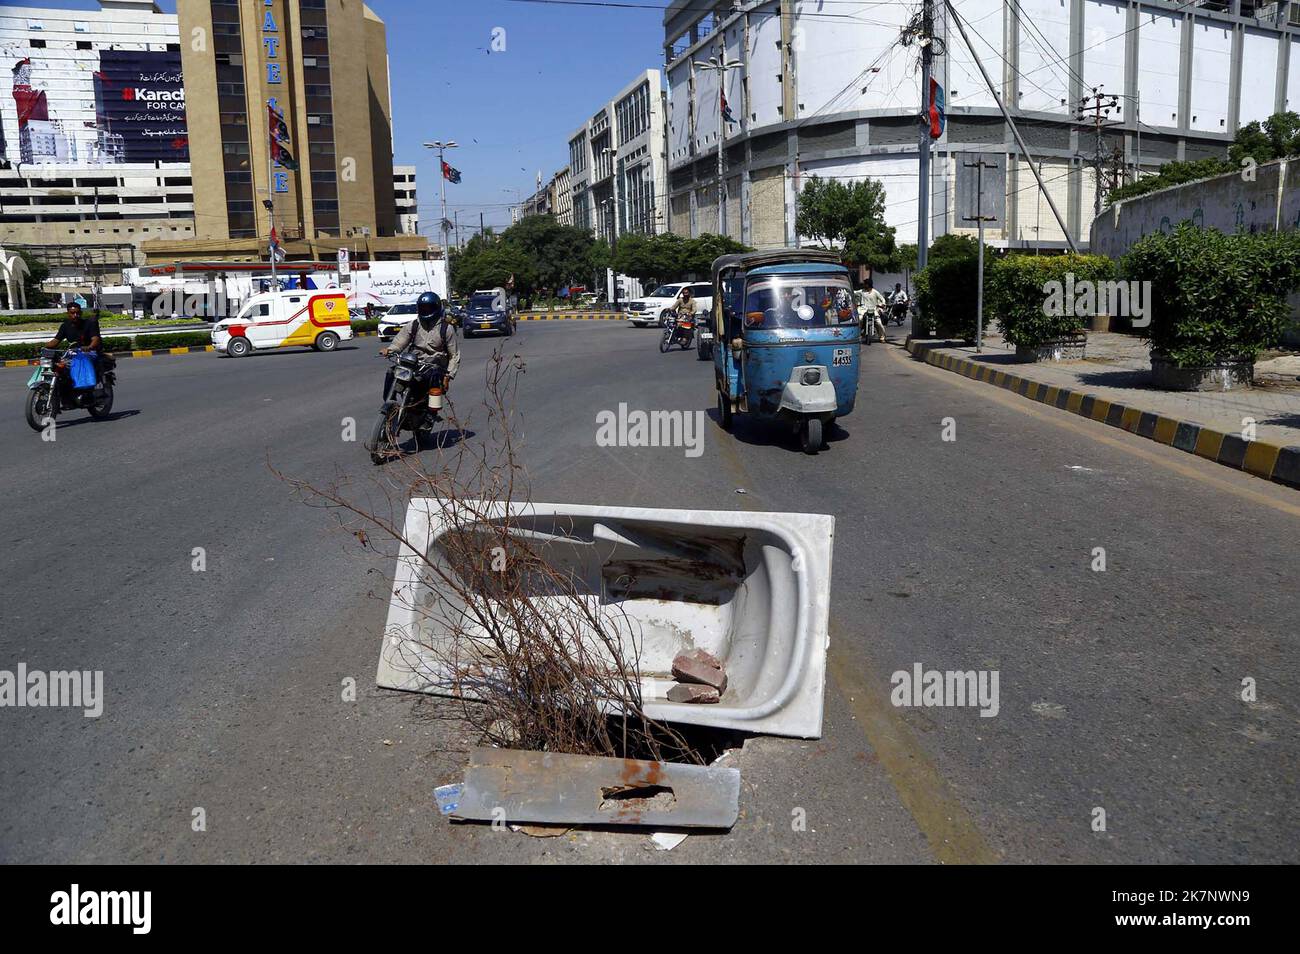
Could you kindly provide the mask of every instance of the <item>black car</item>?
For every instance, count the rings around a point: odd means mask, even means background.
[[[462,320],[462,333],[466,339],[485,332],[497,332],[507,336],[514,335],[516,324],[516,317],[504,292],[489,290],[474,293],[467,303],[465,316]]]

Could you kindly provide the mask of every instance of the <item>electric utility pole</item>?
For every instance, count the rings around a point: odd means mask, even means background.
[[[972,216],[963,216],[964,221],[976,221],[978,225],[978,269],[977,292],[977,323],[976,352],[982,352],[984,261],[984,222],[996,221],[996,217],[984,215],[982,211],[982,173],[985,168],[998,169],[997,163],[986,163],[982,157],[977,161],[963,163],[964,167],[976,169],[976,214]]]
[[[967,34],[961,17],[952,5],[951,0],[944,0],[950,20],[957,28],[981,75],[994,98],[1017,143],[1020,153],[1035,178],[1041,194],[1046,200],[1071,251],[1077,253],[1077,245],[1064,219],[1044,184],[1041,173],[1000,93],[993,83],[984,65],[976,52]]]
[[[427,148],[436,150],[438,155],[438,176],[440,184],[441,217],[440,226],[443,256],[445,265],[446,295],[449,299],[451,295],[451,268],[448,244],[448,220],[446,214],[447,209],[446,200],[445,150],[458,147],[458,143],[453,140],[444,141],[439,140],[422,144]]]
[[[1100,93],[1100,87],[1093,87],[1090,95],[1086,95],[1081,98],[1076,116],[1081,121],[1086,121],[1091,110],[1095,136],[1094,154],[1090,162],[1094,169],[1096,185],[1094,199],[1094,217],[1100,216],[1101,212],[1105,157],[1102,131],[1106,123],[1106,117],[1113,110],[1118,110],[1119,100],[1116,95]]]
[[[919,141],[919,169],[917,267],[918,271],[926,267],[928,260],[930,213],[930,155],[931,127],[929,111],[933,53],[934,13],[933,0],[923,0],[921,19],[921,105]]]

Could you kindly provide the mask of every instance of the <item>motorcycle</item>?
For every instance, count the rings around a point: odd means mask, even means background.
[[[385,380],[384,400],[365,446],[375,464],[380,464],[397,455],[401,431],[406,430],[418,437],[420,433],[428,430],[439,420],[446,389],[446,356],[439,355],[426,370],[422,370],[420,353],[406,350],[396,355],[379,355],[390,360],[392,367]],[[433,382],[427,389],[424,381]]]
[[[899,326],[903,326],[907,318],[911,301],[893,299],[890,304],[890,308],[883,318],[883,323],[887,325],[892,321]]]
[[[60,412],[77,408],[86,408],[93,418],[102,419],[111,413],[114,398],[115,362],[107,354],[101,357],[102,377],[91,387],[74,387],[71,375],[71,363],[75,355],[83,352],[78,346],[61,351],[57,349],[41,349],[38,366],[27,383],[26,421],[33,430],[41,431],[55,419]]]
[[[695,316],[677,316],[671,325],[665,328],[659,344],[660,353],[665,353],[675,344],[679,345],[683,351],[692,346],[695,327]]]

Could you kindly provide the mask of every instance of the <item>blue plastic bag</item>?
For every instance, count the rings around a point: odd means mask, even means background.
[[[95,362],[93,356],[85,352],[78,352],[71,355],[70,374],[73,387],[78,389],[95,387],[96,382]]]

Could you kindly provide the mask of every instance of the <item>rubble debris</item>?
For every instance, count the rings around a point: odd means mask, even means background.
[[[699,684],[714,687],[721,694],[725,692],[727,684],[727,677],[720,661],[702,649],[696,649],[691,652],[679,654],[673,659],[671,671],[675,678],[680,682]]]
[[[660,828],[732,828],[738,816],[740,775],[737,769],[626,759],[580,756],[556,753],[476,747],[472,751],[459,802],[452,814],[455,819],[523,824],[641,826]]]
[[[681,844],[689,835],[684,832],[655,832],[649,837],[656,850],[671,850]]]
[[[718,703],[720,699],[719,691],[711,686],[695,684],[681,683],[673,686],[667,693],[667,699],[672,702],[694,704],[701,704]]]
[[[454,783],[434,788],[434,796],[441,815],[449,815],[456,810],[462,790],[462,785],[458,783]]]

